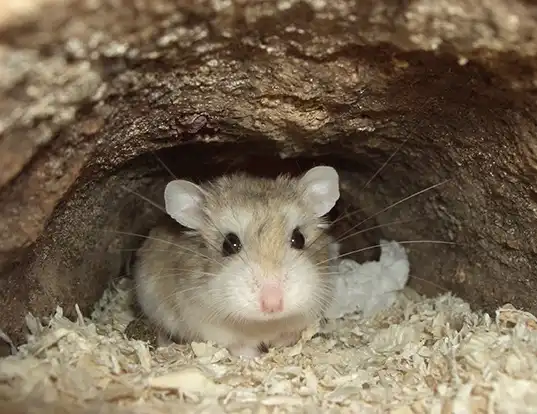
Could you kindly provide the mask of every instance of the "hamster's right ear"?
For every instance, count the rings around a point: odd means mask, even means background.
[[[203,219],[202,207],[204,196],[200,187],[191,182],[184,180],[175,180],[168,183],[164,191],[165,207],[167,214],[185,227],[196,230],[201,226]]]
[[[319,166],[313,168],[308,171],[301,177],[299,182],[303,189],[306,202],[312,209],[318,218],[328,213],[334,206],[337,201],[340,197],[339,184],[339,176],[334,168],[327,166]]]

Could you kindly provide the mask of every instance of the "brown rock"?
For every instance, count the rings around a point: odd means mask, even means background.
[[[119,232],[144,233],[159,216],[159,210],[133,192],[161,203],[161,188],[170,177],[153,152],[176,174],[200,179],[237,168],[272,175],[282,170],[298,171],[316,163],[331,163],[341,171],[344,192],[339,211],[363,209],[337,228],[339,232],[374,214],[361,228],[401,220],[420,220],[383,227],[347,240],[346,251],[374,245],[381,236],[398,240],[449,240],[457,246],[427,243],[408,244],[415,287],[428,295],[449,289],[488,311],[507,301],[537,313],[535,264],[537,247],[534,231],[537,221],[537,143],[536,98],[537,9],[534,2],[502,0],[444,1],[286,1],[240,1],[226,2],[158,0],[154,2],[78,1],[69,5],[48,3],[31,24],[16,23],[1,29],[0,88],[0,290],[3,307],[0,326],[20,343],[25,312],[47,315],[60,303],[69,314],[77,302],[84,312],[90,309],[110,280],[124,274],[124,265],[142,238]],[[448,178],[450,182],[389,209],[394,202]],[[404,142],[389,164],[364,188],[365,184]]]

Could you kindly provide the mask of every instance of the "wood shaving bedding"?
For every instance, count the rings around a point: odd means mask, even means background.
[[[67,320],[59,307],[46,327],[29,315],[26,321],[32,336],[17,354],[0,360],[0,413],[118,413],[147,414],[188,412],[271,413],[451,413],[537,413],[537,318],[510,305],[503,306],[492,316],[471,311],[467,303],[449,294],[426,299],[407,288],[401,292],[393,306],[368,319],[355,314],[309,329],[296,346],[280,349],[272,349],[259,359],[247,361],[231,357],[228,352],[209,343],[196,343],[152,350],[145,342],[126,338],[124,330],[133,317],[129,309],[132,288],[129,279],[107,291],[97,309],[89,319],[79,314],[77,321]]]

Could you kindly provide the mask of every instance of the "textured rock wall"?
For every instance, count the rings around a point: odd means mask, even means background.
[[[421,0],[407,1],[154,1],[73,0],[71,4],[50,2],[27,22],[4,25],[0,32],[0,290],[4,306],[0,326],[20,342],[25,311],[46,315],[59,303],[70,313],[76,303],[88,310],[111,278],[122,274],[128,255],[141,239],[117,232],[144,232],[158,216],[158,210],[131,192],[138,192],[159,202],[159,190],[169,175],[153,155],[154,151],[175,174],[201,177],[241,167],[273,175],[278,169],[297,170],[316,162],[328,162],[341,169],[344,194],[340,209],[361,208],[365,211],[353,217],[355,223],[413,193],[448,179],[448,183],[379,214],[362,226],[419,219],[357,236],[346,245],[347,251],[377,243],[380,235],[401,240],[450,240],[457,246],[421,243],[409,246],[416,289],[429,294],[448,288],[486,310],[509,301],[535,312],[537,245],[534,230],[537,220],[537,149],[536,90],[537,8],[534,2],[500,0],[446,1]],[[401,150],[369,185],[363,186],[403,142]]]

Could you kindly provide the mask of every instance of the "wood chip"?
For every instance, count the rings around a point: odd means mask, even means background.
[[[494,318],[471,310],[467,303],[449,294],[433,298],[423,298],[406,290],[391,308],[370,319],[365,319],[357,314],[309,328],[295,346],[272,350],[255,361],[230,358],[227,350],[205,342],[150,350],[145,342],[127,338],[124,334],[125,327],[134,319],[129,306],[133,290],[131,281],[126,280],[107,292],[89,319],[78,312],[77,322],[68,320],[59,307],[46,327],[30,314],[27,319],[31,334],[28,344],[21,346],[16,354],[0,360],[0,399],[16,401],[28,400],[38,412],[43,400],[60,407],[50,412],[62,412],[75,403],[91,412],[145,414],[167,414],[173,412],[200,412],[259,413],[282,412],[387,413],[406,414],[491,411],[497,413],[537,412],[537,317],[507,304],[499,309]]]

